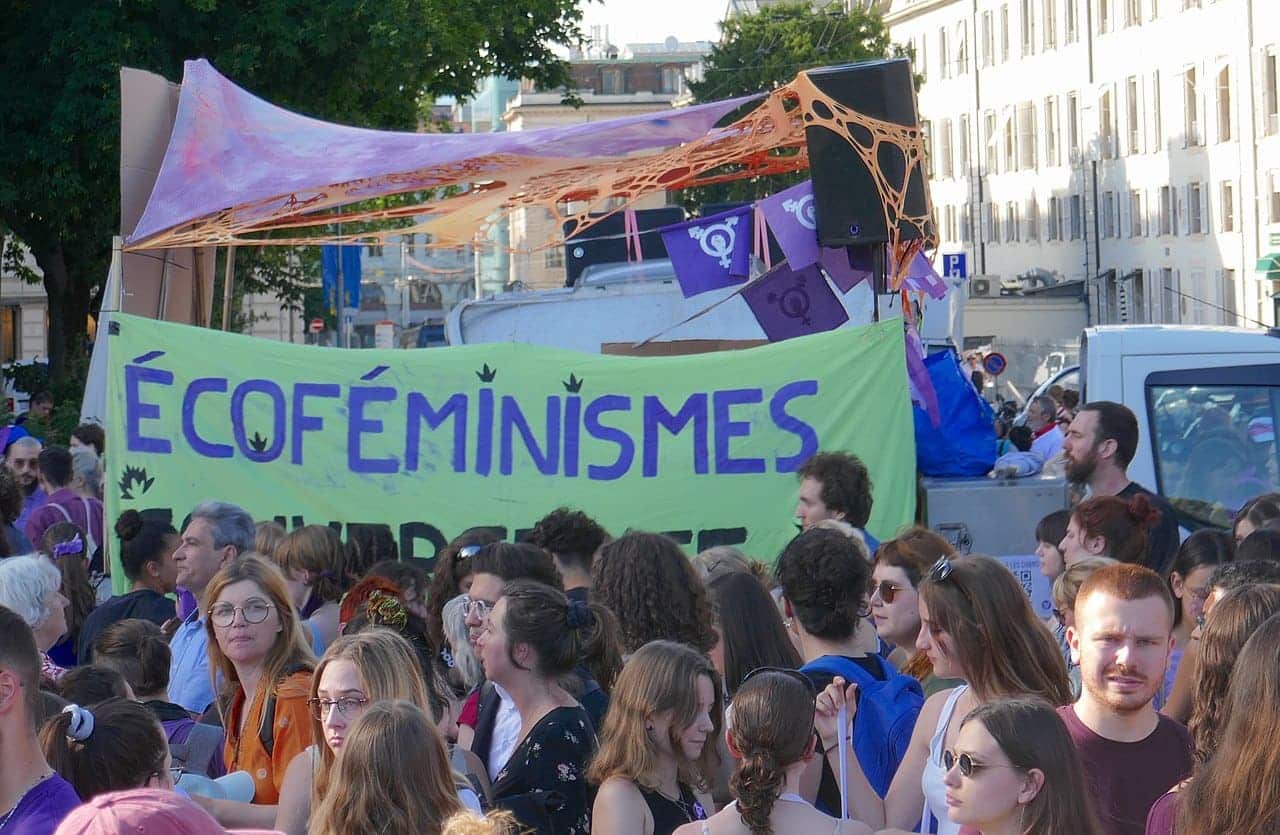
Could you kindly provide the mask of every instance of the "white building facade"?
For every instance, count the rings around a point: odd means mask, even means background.
[[[1002,280],[1036,277],[1040,284],[1086,279],[1092,321],[1274,325],[1273,273],[1258,270],[1270,255],[1270,235],[1280,232],[1280,125],[1277,118],[1277,50],[1280,45],[1280,3],[1275,0],[890,0],[884,15],[894,41],[915,47],[915,70],[925,77],[918,96],[921,119],[929,137],[932,193],[943,253],[966,252],[969,272]]]

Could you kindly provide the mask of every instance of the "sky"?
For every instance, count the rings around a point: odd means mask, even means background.
[[[708,40],[713,41],[719,38],[718,23],[722,18],[728,5],[727,0],[606,0],[602,3],[585,1],[580,4],[584,14],[582,30],[589,35],[592,25],[609,25],[609,40],[619,46],[629,43],[661,42],[673,35],[681,41]]]

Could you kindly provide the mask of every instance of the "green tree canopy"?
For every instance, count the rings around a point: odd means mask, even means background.
[[[128,65],[180,80],[184,59],[206,56],[225,76],[273,103],[323,119],[385,129],[414,129],[421,103],[440,95],[466,96],[489,74],[531,78],[547,89],[567,84],[567,66],[555,56],[554,46],[580,40],[578,0],[125,0],[10,0],[0,22],[0,233],[7,232],[3,262],[22,273],[18,237],[40,268],[48,297],[51,369],[56,380],[85,345],[86,316],[97,309],[110,257],[111,238],[119,229],[119,69]]]
[[[802,70],[908,54],[890,42],[888,30],[878,12],[857,6],[848,12],[835,2],[819,10],[809,3],[796,2],[768,6],[755,14],[735,16],[722,24],[722,38],[704,62],[703,79],[688,83],[694,99],[699,103],[772,90],[790,81]],[[792,174],[758,177],[684,191],[682,199],[688,209],[705,203],[750,201],[760,198],[807,178],[807,171]]]

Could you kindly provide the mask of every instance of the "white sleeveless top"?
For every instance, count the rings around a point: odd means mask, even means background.
[[[961,825],[951,822],[947,815],[946,788],[943,781],[946,771],[942,763],[946,734],[959,698],[967,691],[967,685],[961,685],[954,689],[941,710],[934,733],[930,740],[928,758],[924,766],[921,781],[925,803],[919,833],[935,832],[939,835],[958,835]]]

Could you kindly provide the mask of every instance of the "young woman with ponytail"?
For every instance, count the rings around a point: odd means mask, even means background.
[[[92,709],[70,704],[60,714],[47,722],[41,732],[41,742],[48,764],[70,783],[83,801],[104,793],[144,787],[172,789],[169,748],[159,721],[146,706],[132,700],[113,698],[95,705]]]
[[[475,643],[487,677],[509,694],[520,716],[519,741],[505,766],[497,774],[493,786],[494,805],[511,811],[523,826],[560,835],[587,835],[591,828],[591,807],[585,767],[597,745],[588,713],[559,683],[577,667],[580,658],[603,640],[611,622],[598,606],[572,602],[561,591],[541,583],[519,580],[509,583],[485,620]]]
[[[809,679],[796,671],[764,668],[748,674],[734,697],[732,719],[726,735],[729,749],[738,762],[729,783],[735,801],[707,820],[687,824],[675,830],[675,835],[767,835],[805,832],[811,835],[871,835],[872,830],[858,821],[835,819],[817,810],[800,796],[801,777],[815,756],[815,691]],[[828,721],[831,736],[835,736],[834,719]]]

